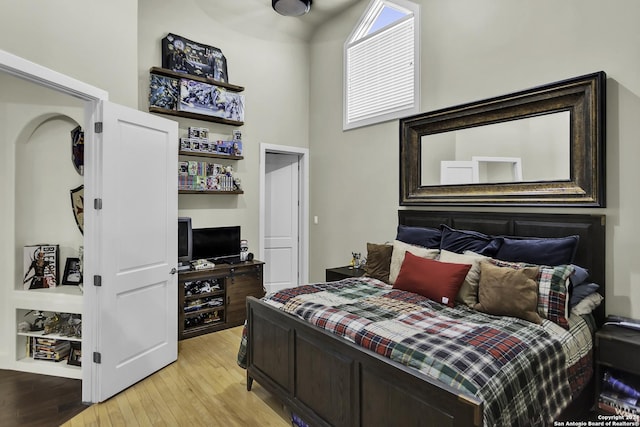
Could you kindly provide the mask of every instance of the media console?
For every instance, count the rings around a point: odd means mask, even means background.
[[[179,271],[178,276],[178,323],[179,339],[184,339],[228,328],[242,325],[246,318],[246,297],[251,296],[259,298],[263,296],[265,292],[263,286],[263,262],[254,260],[231,264],[216,264],[214,268],[198,270]]]

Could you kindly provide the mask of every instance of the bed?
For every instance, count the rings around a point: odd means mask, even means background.
[[[240,353],[246,352],[247,390],[251,389],[254,380],[277,397],[296,414],[313,426],[426,425],[430,426],[545,425],[552,419],[571,418],[574,408],[584,408],[591,404],[592,361],[591,338],[595,325],[602,323],[604,316],[603,303],[591,315],[570,317],[566,328],[559,328],[546,318],[539,328],[526,327],[527,321],[500,316],[481,315],[465,306],[456,307],[434,302],[422,296],[394,289],[371,277],[324,284],[309,285],[285,292],[271,300],[248,299],[244,346]],[[524,364],[530,372],[518,373],[512,382],[521,384],[518,393],[524,393],[523,404],[517,404],[509,386],[488,399],[486,390],[504,382],[495,380],[501,371],[469,380],[469,370],[473,370],[477,359],[483,357],[474,350],[446,349],[441,336],[422,334],[415,348],[429,348],[430,356],[421,356],[413,347],[401,352],[394,346],[395,357],[389,358],[388,346],[380,345],[381,332],[368,337],[358,327],[342,326],[340,322],[333,322],[333,333],[308,322],[305,317],[323,318],[322,314],[301,314],[315,304],[326,313],[333,311],[337,303],[319,303],[312,294],[304,304],[295,303],[298,294],[330,292],[339,300],[350,297],[339,292],[360,293],[356,304],[358,311],[373,298],[411,306],[403,315],[418,317],[423,324],[437,312],[452,320],[454,328],[446,327],[444,338],[455,329],[464,329],[471,325],[494,328],[483,323],[488,318],[514,330],[511,345],[500,343],[490,349],[506,364]],[[600,285],[597,292],[604,295],[605,216],[574,214],[494,213],[408,210],[399,210],[399,226],[441,228],[442,223],[450,230],[470,230],[490,236],[512,236],[517,243],[520,237],[557,238],[578,236],[572,263],[588,270],[591,281]],[[556,339],[546,329],[554,330],[565,338],[575,324],[580,324],[578,335],[589,342],[570,357],[564,348],[574,346],[573,341]],[[448,372],[448,366],[433,358],[433,354],[442,354],[444,359],[461,354],[452,365],[465,364],[465,371]],[[517,341],[523,348],[536,347],[547,355],[539,361],[526,353],[513,350]],[[478,341],[476,328],[473,333],[463,332],[466,341]],[[332,324],[332,318],[325,316],[321,323]],[[416,315],[418,306],[429,311]],[[294,316],[282,309],[286,304]],[[534,381],[543,380],[539,388]],[[483,387],[471,392],[479,384]]]

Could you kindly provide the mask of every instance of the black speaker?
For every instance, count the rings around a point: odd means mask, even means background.
[[[250,252],[247,255],[247,261],[253,261],[254,257],[254,254]]]

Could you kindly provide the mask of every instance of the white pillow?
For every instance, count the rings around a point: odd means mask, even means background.
[[[589,295],[579,302],[571,311],[572,314],[579,315],[585,315],[589,314],[596,308],[600,305],[604,298],[597,292]]]
[[[408,251],[414,255],[419,257],[431,259],[436,259],[440,251],[439,249],[429,249],[419,246],[412,245],[396,240],[393,243],[393,248],[390,266],[389,282],[392,286],[394,284],[397,278],[404,260],[405,252]]]
[[[471,264],[472,266],[467,275],[456,297],[456,301],[471,307],[478,303],[478,289],[480,277],[480,261],[489,257],[484,256],[468,251],[470,253],[460,254],[445,250],[441,250],[439,260],[445,262],[463,264]]]

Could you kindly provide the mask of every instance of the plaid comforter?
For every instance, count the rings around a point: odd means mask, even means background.
[[[572,316],[569,322],[571,326],[569,332],[546,319],[542,326],[510,317],[492,316],[461,306],[450,308],[413,293],[401,291],[372,278],[356,278],[286,289],[266,296],[265,301],[275,307],[395,361],[414,368],[462,392],[477,396],[484,402],[484,426],[549,425],[589,380],[591,373],[591,329],[582,318]],[[237,361],[242,366],[246,365],[246,338],[243,338]]]

